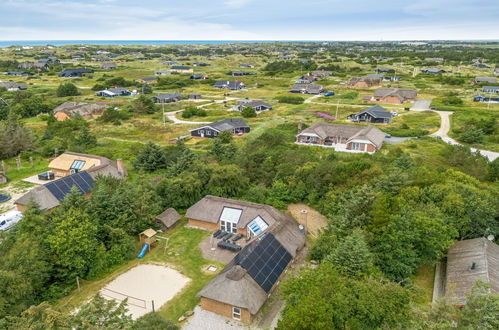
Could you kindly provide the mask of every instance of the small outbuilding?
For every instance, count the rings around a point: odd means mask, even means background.
[[[460,241],[456,243],[448,250],[445,281],[445,290],[444,294],[453,301],[455,305],[460,306],[466,305],[466,297],[478,280],[491,284],[490,291],[494,293],[499,293],[499,245],[484,237]]]
[[[169,208],[156,217],[156,221],[157,225],[161,227],[164,231],[166,231],[172,228],[181,218],[180,214],[173,208]]]

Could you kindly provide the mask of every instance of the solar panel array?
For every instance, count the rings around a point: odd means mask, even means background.
[[[83,195],[87,193],[93,188],[94,180],[87,172],[83,171],[62,178],[49,183],[45,184],[45,186],[60,202],[70,193],[73,186],[76,186]]]
[[[291,255],[272,234],[268,233],[260,240],[254,242],[257,243],[248,245],[235,257],[235,264],[239,265],[244,268],[255,281],[264,291],[269,292],[292,259]]]

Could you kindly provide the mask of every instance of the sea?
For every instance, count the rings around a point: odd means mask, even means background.
[[[245,43],[273,43],[280,42],[278,43],[291,42],[311,42],[309,41],[294,41],[278,40],[274,41],[270,40],[14,40],[10,41],[0,41],[0,48],[15,46],[42,46],[51,45],[55,46],[74,45],[105,45],[128,46],[126,45],[148,46],[157,45],[155,46],[168,45],[213,45],[222,44]]]

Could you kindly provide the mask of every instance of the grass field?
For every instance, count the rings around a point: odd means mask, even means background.
[[[81,281],[82,285],[80,290],[75,289],[72,293],[56,302],[55,306],[64,311],[73,311],[84,302],[100,291],[104,286],[115,278],[141,263],[161,263],[173,268],[180,272],[185,276],[192,280],[179,294],[165,304],[159,311],[161,316],[174,322],[187,311],[193,310],[199,299],[195,296],[222,268],[224,265],[214,261],[208,261],[202,257],[201,252],[197,246],[205,237],[209,235],[209,232],[183,227],[187,221],[183,220],[174,228],[166,233],[161,233],[160,236],[169,238],[168,244],[166,249],[162,248],[161,244],[145,255],[143,259],[134,259],[123,265],[96,279],[84,280]],[[214,273],[210,273],[204,270],[210,265],[214,265],[218,267],[218,271]],[[137,244],[137,255],[140,247]]]

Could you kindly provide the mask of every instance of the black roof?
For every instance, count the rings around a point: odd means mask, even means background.
[[[211,127],[216,130],[221,131],[225,131],[235,129],[233,128],[249,127],[243,118],[232,118],[230,119],[226,119],[216,122],[210,124],[207,126]]]
[[[52,194],[57,200],[61,201],[70,193],[73,186],[76,186],[79,191],[83,194],[88,193],[93,188],[94,182],[93,178],[85,171],[81,171],[70,175],[48,183],[44,185]]]
[[[240,253],[236,255],[231,264],[242,266],[247,272],[264,291],[268,293],[284,271],[292,259],[292,256],[271,233],[267,233],[259,239],[254,241],[243,248]]]
[[[360,115],[366,113],[370,115],[374,118],[391,118],[392,116],[392,114],[384,109],[384,108],[378,105],[374,105],[356,114],[356,115]]]

